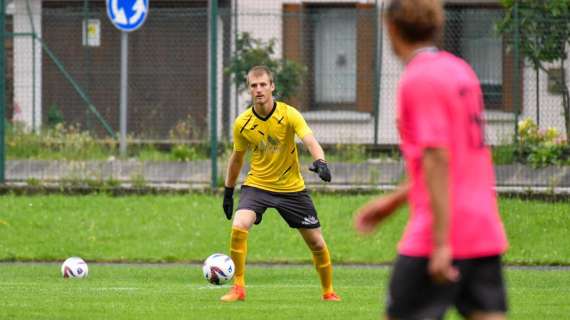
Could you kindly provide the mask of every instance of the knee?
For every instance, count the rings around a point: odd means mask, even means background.
[[[234,219],[233,225],[232,223],[233,228],[235,228],[247,231],[251,228],[251,225],[245,222],[246,221],[241,221],[237,219]]]
[[[254,223],[256,216],[255,212],[247,210],[238,210],[235,215],[232,225],[235,229],[236,228],[248,231]]]
[[[307,243],[311,251],[321,251],[325,249],[326,247],[326,245],[323,239],[321,238],[315,238],[317,239],[312,239]]]

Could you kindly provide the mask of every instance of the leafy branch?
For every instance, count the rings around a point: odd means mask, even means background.
[[[236,53],[232,58],[229,66],[225,70],[226,74],[232,75],[233,79],[240,93],[247,90],[246,77],[249,70],[253,67],[259,65],[265,65],[274,72],[274,80],[276,88],[275,95],[281,99],[286,100],[294,96],[301,84],[303,78],[306,73],[306,67],[303,65],[291,60],[275,58],[275,50],[276,40],[272,39],[265,41],[253,38],[248,32],[239,33],[236,43]]]

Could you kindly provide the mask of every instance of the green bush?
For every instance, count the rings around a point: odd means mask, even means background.
[[[32,132],[26,128],[25,123],[15,122],[6,126],[6,153],[8,158],[25,159],[38,159],[42,151],[42,136]]]
[[[58,123],[51,127],[44,128],[39,132],[33,132],[23,123],[19,122],[11,123],[6,122],[6,153],[8,159],[57,160],[104,160],[115,159],[118,155],[118,141],[110,137],[102,139],[97,138],[87,131],[83,131],[77,126]],[[163,151],[151,144],[129,145],[129,156],[143,161],[189,161],[207,157],[202,149],[202,145],[194,146],[190,144],[190,138],[195,137],[197,133],[190,118],[179,122],[170,133],[170,138],[174,145],[171,151]]]
[[[301,84],[303,77],[306,73],[306,66],[290,60],[274,57],[276,40],[272,39],[266,42],[253,38],[249,33],[245,32],[239,34],[236,43],[236,53],[230,62],[229,67],[225,69],[225,73],[232,75],[239,92],[243,92],[247,90],[246,77],[249,70],[253,67],[259,65],[264,65],[271,69],[274,74],[275,90],[275,95],[281,99],[287,101],[287,99],[293,97]]]
[[[47,123],[50,128],[55,126],[64,122],[64,119],[63,114],[59,108],[56,104],[54,104],[49,107],[47,117]]]
[[[518,141],[516,155],[520,162],[526,163],[536,168],[552,165],[562,165],[570,163],[570,147],[567,142],[554,127],[543,130],[539,129],[532,119],[528,118],[518,123]]]
[[[338,161],[349,162],[363,162],[367,160],[368,156],[366,150],[366,146],[361,144],[337,144],[333,152],[329,153],[332,159],[338,159]]]
[[[492,153],[493,163],[496,165],[513,164],[516,160],[516,150],[517,152],[516,146],[512,145],[504,145],[496,146],[492,148]]]
[[[110,155],[115,153],[117,142],[113,139],[97,140],[86,131],[81,131],[77,126],[66,126],[62,123],[43,129],[39,132],[32,132],[24,123],[16,122],[6,127],[6,141],[7,155],[9,159],[46,159],[69,160],[100,159],[105,159]]]
[[[159,150],[155,145],[151,144],[136,145],[138,146],[129,147],[129,152],[131,157],[135,158],[141,161],[171,161],[172,157],[170,153],[163,151]]]
[[[171,152],[171,154],[174,160],[179,161],[190,161],[195,159],[199,157],[195,149],[189,146],[185,145],[182,145],[178,144],[180,145],[175,145]]]

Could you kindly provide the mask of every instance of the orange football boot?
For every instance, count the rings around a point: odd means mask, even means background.
[[[327,301],[341,301],[340,295],[339,297],[335,292],[329,292],[331,293],[327,293],[322,296],[322,300]]]
[[[223,302],[227,302],[244,301],[246,296],[245,287],[237,285],[234,285],[227,294],[226,294],[219,299]]]

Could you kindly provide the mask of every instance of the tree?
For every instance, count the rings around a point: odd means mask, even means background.
[[[556,84],[560,89],[562,94],[562,104],[567,140],[570,141],[570,95],[565,73],[565,65],[568,58],[568,48],[570,48],[570,0],[500,0],[507,11],[504,19],[498,23],[498,31],[512,40],[516,36],[520,37],[520,51],[536,70],[547,72],[546,64],[560,64],[561,78],[555,78]]]
[[[229,67],[225,69],[226,74],[231,74],[239,92],[244,92],[247,88],[246,79],[247,73],[253,66],[260,65],[264,65],[270,68],[274,74],[274,80],[276,88],[275,95],[284,100],[294,96],[301,83],[303,77],[306,72],[306,67],[294,61],[284,59],[274,58],[275,50],[276,40],[272,39],[266,42],[251,37],[249,33],[245,32],[239,34],[236,43],[236,54],[232,57]]]

